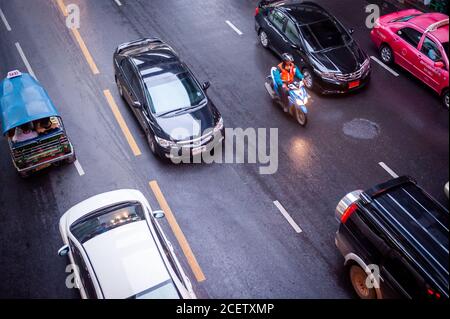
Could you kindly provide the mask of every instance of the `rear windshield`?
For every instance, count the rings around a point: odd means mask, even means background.
[[[83,243],[101,234],[118,227],[132,222],[144,220],[145,218],[142,207],[139,203],[122,203],[124,204],[117,205],[103,209],[78,221],[71,226],[70,230],[77,240]]]
[[[392,22],[407,22],[412,19],[416,17],[422,15],[420,14],[412,14],[414,15],[410,15],[403,17],[392,20]]]
[[[166,281],[159,284],[140,293],[127,299],[180,299],[181,297],[173,281],[169,279]]]

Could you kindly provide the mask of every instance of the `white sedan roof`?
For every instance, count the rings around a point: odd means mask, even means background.
[[[133,296],[170,279],[171,278],[163,261],[146,221],[137,221],[115,228],[97,236],[83,244],[97,277],[103,292],[105,298],[121,299]]]

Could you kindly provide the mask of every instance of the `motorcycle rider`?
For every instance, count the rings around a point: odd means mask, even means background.
[[[304,77],[300,70],[294,63],[294,59],[292,55],[293,54],[285,53],[282,56],[282,62],[278,65],[274,74],[274,78],[278,93],[280,95],[283,106],[285,112],[288,112],[289,101],[288,98],[289,94],[289,90],[288,86],[294,82],[297,77],[301,82]]]

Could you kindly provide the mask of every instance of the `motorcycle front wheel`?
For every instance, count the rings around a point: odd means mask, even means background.
[[[301,110],[300,109],[296,109],[295,116],[296,119],[299,124],[304,127],[307,123],[307,117],[305,113]]]

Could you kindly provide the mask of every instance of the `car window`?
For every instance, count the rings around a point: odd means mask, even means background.
[[[141,87],[138,76],[136,74],[132,74],[130,84],[131,88],[133,91],[133,92],[139,100],[140,101],[142,101]]]
[[[345,45],[350,42],[352,38],[344,28],[335,20],[328,19],[302,26],[301,29],[306,45],[309,50],[307,51],[318,51],[338,47]]]
[[[269,19],[278,30],[282,31],[283,29],[284,23],[286,19],[284,15],[280,12],[276,10],[273,10],[269,16]]]
[[[70,241],[70,245],[72,252],[73,257],[77,267],[78,267],[80,278],[85,291],[88,298],[93,298],[91,299],[97,298],[96,292],[86,264],[85,263],[81,254],[74,244]]]
[[[427,37],[426,37],[422,45],[421,52],[425,54],[428,58],[435,62],[443,60],[439,48],[434,41],[433,41]]]
[[[128,59],[124,59],[123,61],[122,59],[121,65],[123,73],[128,81],[131,83],[131,79],[133,74],[134,74],[134,70],[131,64]]]
[[[290,20],[289,19],[286,25],[286,29],[285,34],[286,36],[292,43],[297,44],[299,43],[299,33],[298,33],[296,25]]]
[[[397,32],[398,35],[407,42],[415,48],[417,48],[419,44],[423,34],[420,32],[414,29],[410,28],[403,28]]]
[[[188,71],[176,74],[172,73],[165,73],[159,76],[149,77],[145,78],[145,87],[152,113],[161,114],[173,111],[196,106],[201,104],[206,98],[200,87],[190,74]]]
[[[126,224],[146,219],[143,213],[142,206],[138,203],[128,202],[130,203],[123,203],[119,205],[110,206],[103,209],[77,221],[70,227],[70,231],[79,242],[83,243],[97,236],[110,230]]]

